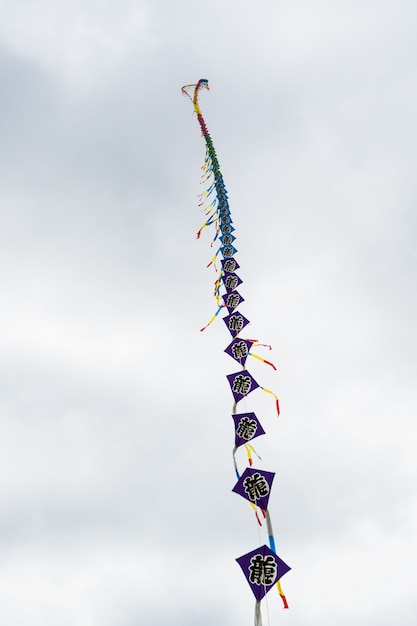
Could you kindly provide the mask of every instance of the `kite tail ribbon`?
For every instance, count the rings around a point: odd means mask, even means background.
[[[275,542],[270,515],[268,510],[265,511],[266,516],[266,520],[268,535],[269,544],[272,551],[276,554],[276,549]],[[278,592],[283,602],[284,609],[288,609],[289,607],[284,593],[281,586],[280,580],[276,582]]]
[[[261,603],[260,601],[256,601],[255,608],[254,622],[254,626],[262,626],[262,620],[261,607]]]
[[[278,396],[272,391],[264,387],[260,386],[261,389],[265,392],[273,395],[275,399],[276,403],[275,402],[276,406],[277,414],[279,417],[280,413],[280,408]]]

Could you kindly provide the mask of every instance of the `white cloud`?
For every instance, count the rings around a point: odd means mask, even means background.
[[[252,321],[247,334],[273,346],[273,352],[257,350],[277,365],[278,373],[254,360],[250,367],[258,381],[279,394],[283,414],[276,418],[273,398],[258,391],[247,399],[247,409],[257,411],[268,434],[254,444],[266,469],[277,473],[270,508],[280,553],[293,569],[282,582],[292,609],[284,612],[278,595],[271,593],[267,605],[272,622],[361,625],[414,622],[412,537],[415,532],[415,300],[414,208],[415,114],[413,5],[384,2],[312,3],[303,2],[157,3],[30,3],[19,1],[3,9],[0,69],[5,91],[0,109],[2,182],[0,245],[1,318],[0,493],[3,504],[1,554],[2,618],[9,625],[129,626],[137,623],[194,625],[252,623],[253,599],[234,559],[266,539],[247,504],[233,492],[231,397],[224,375],[236,368],[222,351],[228,342],[222,321],[199,333],[216,308],[212,295],[214,272],[203,267],[212,256],[209,232],[198,242],[193,238],[203,219],[195,200],[204,149],[190,103],[180,97],[180,86],[206,75],[213,89],[201,100],[219,155],[235,221],[245,315]]]

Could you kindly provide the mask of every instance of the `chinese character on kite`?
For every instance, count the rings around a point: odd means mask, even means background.
[[[282,599],[284,608],[289,608],[280,583],[281,577],[289,571],[290,567],[277,556],[268,503],[275,474],[270,472],[252,467],[252,455],[255,451],[250,442],[266,432],[254,412],[237,413],[237,403],[259,388],[273,395],[276,401],[276,408],[279,416],[279,405],[277,395],[260,385],[246,368],[249,355],[256,358],[276,369],[272,363],[251,352],[252,346],[262,346],[256,340],[243,338],[239,335],[250,322],[238,309],[244,299],[237,290],[242,281],[235,271],[240,267],[235,258],[237,250],[233,245],[236,239],[228,201],[228,196],[212,139],[209,133],[199,105],[199,94],[202,89],[209,89],[207,79],[200,79],[198,83],[182,87],[182,93],[190,98],[193,104],[206,146],[206,153],[203,169],[202,182],[210,185],[199,197],[207,219],[196,235],[198,239],[203,229],[213,225],[215,233],[212,244],[218,239],[221,244],[208,266],[213,265],[217,273],[214,288],[214,293],[217,303],[217,311],[202,330],[206,329],[225,308],[227,312],[223,320],[233,339],[225,352],[241,365],[241,370],[227,376],[234,402],[232,412],[235,429],[235,438],[233,452],[234,469],[238,480],[232,491],[248,500],[255,513],[258,524],[262,526],[261,517],[266,520],[269,546],[264,545],[236,559],[241,568],[256,599],[255,610],[255,626],[262,626],[260,603],[267,592],[275,585]],[[242,445],[246,450],[249,465],[240,476],[237,466],[236,452]],[[218,271],[216,262],[219,257],[221,267]]]

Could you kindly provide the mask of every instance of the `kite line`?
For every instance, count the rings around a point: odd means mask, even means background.
[[[262,519],[266,524],[269,545],[263,545],[236,559],[242,570],[255,597],[255,626],[262,626],[261,601],[269,590],[276,586],[284,607],[289,608],[280,581],[281,577],[291,569],[277,554],[268,504],[275,473],[253,467],[253,454],[258,456],[250,442],[255,438],[266,433],[254,412],[237,413],[237,403],[258,388],[274,396],[278,416],[280,412],[278,398],[275,393],[257,383],[247,368],[246,362],[249,355],[276,369],[273,363],[252,352],[253,347],[270,347],[255,340],[241,337],[240,332],[251,322],[237,309],[244,300],[238,290],[242,282],[236,271],[240,267],[235,258],[236,253],[233,221],[230,212],[227,192],[214,146],[199,105],[199,94],[202,89],[209,89],[208,80],[200,79],[198,83],[182,86],[182,93],[192,101],[206,146],[206,153],[203,167],[202,182],[209,186],[199,196],[199,204],[203,209],[206,219],[197,234],[198,239],[205,228],[212,226],[215,230],[211,246],[218,240],[218,249],[207,266],[214,266],[216,273],[214,293],[218,309],[201,331],[205,330],[223,311],[227,314],[222,318],[233,340],[224,351],[240,364],[241,370],[226,376],[233,398],[232,416],[235,429],[235,437],[233,451],[233,463],[237,481],[232,490],[248,500],[254,512],[258,525],[262,527]],[[240,474],[236,458],[236,451],[243,446],[247,454],[247,467]]]

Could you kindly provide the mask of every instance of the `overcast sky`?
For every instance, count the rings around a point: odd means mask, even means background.
[[[248,504],[234,492],[232,400],[225,376],[237,366],[223,351],[231,339],[220,319],[202,334],[199,330],[215,312],[209,232],[198,241],[194,236],[204,220],[197,199],[204,145],[190,101],[181,97],[180,86],[207,77],[211,90],[201,95],[201,105],[220,160],[236,231],[244,314],[252,321],[247,334],[274,347],[262,355],[277,364],[278,372],[256,361],[249,366],[257,381],[280,395],[281,417],[276,417],[273,398],[257,390],[242,409],[255,411],[268,434],[255,441],[264,469],[277,473],[269,504],[279,556],[293,568],[281,581],[291,610],[285,612],[274,590],[263,604],[264,623],[292,626],[414,626],[417,607],[415,584],[417,513],[416,486],[417,260],[416,248],[417,68],[417,10],[415,0],[214,0],[200,3],[189,0],[0,0],[0,215],[0,623],[11,626],[252,626],[254,599],[235,559],[266,541]]]

